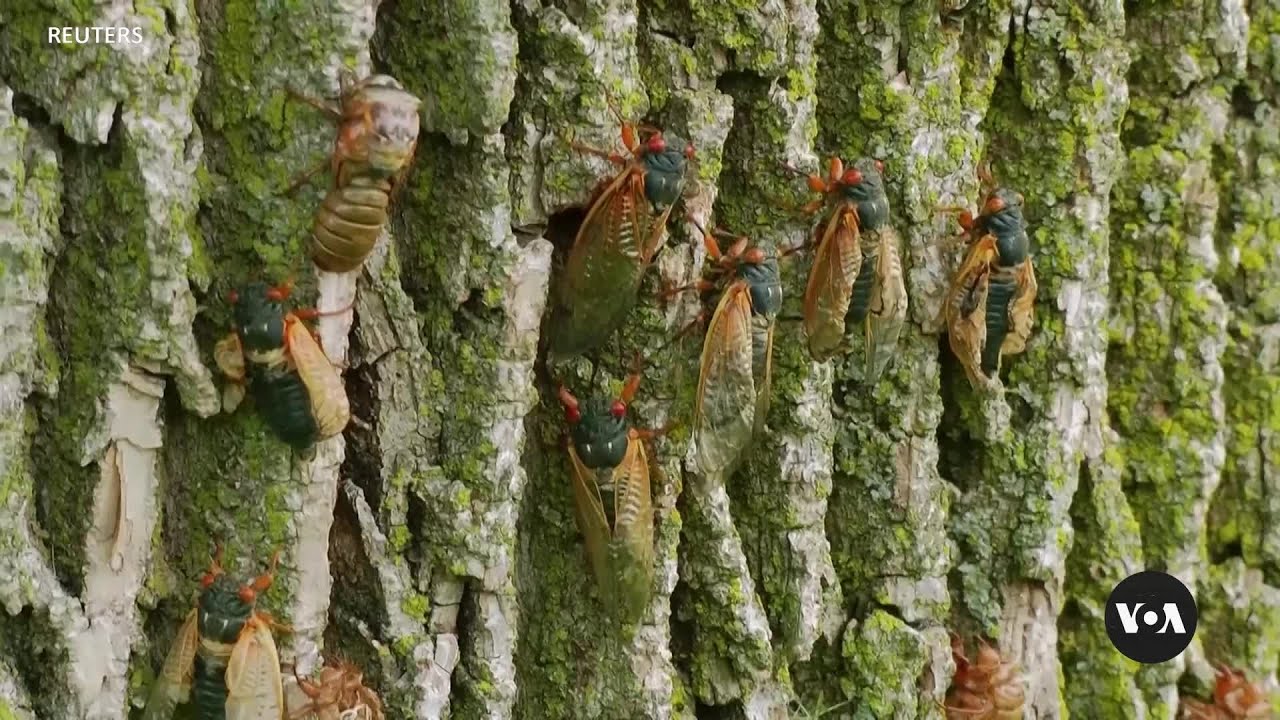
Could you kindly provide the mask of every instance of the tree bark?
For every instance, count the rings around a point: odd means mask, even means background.
[[[142,704],[217,542],[234,571],[249,575],[281,548],[282,566],[261,604],[295,632],[277,637],[285,660],[308,673],[329,653],[359,662],[394,718],[937,718],[952,674],[948,631],[991,638],[1025,670],[1028,718],[1175,718],[1179,695],[1207,696],[1215,663],[1233,664],[1274,689],[1280,647],[1280,173],[1280,0],[1135,2],[1062,0],[514,0],[256,2],[251,0],[16,0],[0,12],[0,718],[123,718]],[[862,383],[859,356],[813,363],[797,319],[810,256],[783,261],[787,302],[778,325],[769,427],[732,477],[699,475],[689,442],[700,335],[654,355],[631,415],[640,427],[674,427],[654,448],[655,574],[652,602],[634,638],[619,640],[598,600],[575,525],[555,385],[617,390],[636,351],[655,351],[698,313],[695,297],[658,302],[659,288],[696,279],[706,256],[689,216],[785,249],[806,239],[804,184],[779,163],[816,170],[829,154],[883,159],[912,304],[895,363],[874,388]],[[541,348],[548,287],[607,162],[572,151],[569,140],[614,147],[619,127],[611,103],[624,118],[648,120],[696,144],[698,193],[674,213],[670,237],[625,327],[589,359],[548,367]],[[288,197],[283,188],[331,150],[333,126],[285,91],[333,95],[340,67],[390,73],[425,102],[416,162],[376,253],[357,275],[318,274],[304,256],[323,181]],[[341,365],[357,422],[305,459],[274,438],[249,406],[224,414],[211,349],[231,321],[226,292],[244,281],[297,279],[299,303],[356,312],[319,321],[323,346]],[[975,392],[940,337],[941,300],[960,258],[941,206],[976,204],[982,162],[1025,196],[1039,286],[1034,336],[994,392]],[[1139,667],[1110,646],[1102,617],[1114,584],[1145,567],[1171,571],[1195,591],[1201,620],[1190,650],[1170,663]],[[142,44],[52,45],[47,27],[139,26]]]

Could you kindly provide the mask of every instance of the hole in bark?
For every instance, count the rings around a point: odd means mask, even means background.
[[[363,491],[364,497],[375,513],[379,510],[383,498],[381,454],[375,433],[378,416],[378,407],[376,387],[378,377],[377,364],[369,363],[347,372],[344,377],[353,417],[370,426],[366,429],[352,422],[344,433],[348,447],[341,470],[340,476],[351,481]],[[358,333],[352,332],[351,357],[364,357],[365,349],[360,342]]]
[[[723,705],[709,705],[698,703],[695,712],[695,717],[699,720],[739,720],[743,717],[743,713],[739,704],[735,703]]]
[[[348,483],[340,487],[334,509],[334,519],[330,532],[329,558],[333,580],[330,614],[335,621],[354,632],[351,620],[358,620],[374,632],[381,626],[382,608],[385,603],[380,584],[364,548],[359,518],[348,493],[359,492],[354,485]]]
[[[747,71],[729,71],[718,76],[716,84],[717,90],[732,96],[737,100],[747,95],[753,95],[759,97],[767,95],[771,81],[756,73]],[[735,125],[739,114],[735,111]],[[731,147],[730,143],[726,141],[726,147]]]

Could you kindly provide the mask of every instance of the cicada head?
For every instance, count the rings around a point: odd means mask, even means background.
[[[653,206],[659,212],[675,203],[682,194],[688,162],[694,155],[693,146],[675,135],[664,137],[662,133],[656,132],[643,141],[641,154],[645,172],[645,196]]]
[[[883,162],[872,158],[861,158],[852,167],[846,168],[837,182],[845,197],[857,203],[860,225],[863,230],[877,229],[889,220],[889,207],[883,179]]]
[[[624,459],[628,446],[628,425],[626,417],[626,405],[620,400],[612,400],[605,397],[593,397],[581,403],[576,410],[578,420],[573,422],[574,413],[566,409],[566,419],[570,420],[572,441],[576,452],[584,465],[591,469],[617,467]]]
[[[234,317],[236,330],[245,349],[252,352],[266,352],[283,347],[285,341],[284,302],[284,292],[279,288],[272,287],[264,283],[256,282],[241,287],[234,293]]]
[[[254,603],[245,601],[241,593],[242,586],[228,575],[219,573],[211,577],[206,575],[206,583],[198,602],[198,618],[200,635],[218,642],[230,644],[236,642],[244,625],[252,615],[254,610]]]
[[[1025,228],[1025,220],[1023,216],[1024,199],[1020,193],[1004,188],[997,188],[987,196],[980,211],[980,215],[977,222],[998,235],[1004,233],[1015,232]]]

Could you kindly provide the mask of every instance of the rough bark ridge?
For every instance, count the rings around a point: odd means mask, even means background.
[[[124,1],[20,0],[0,6],[0,571],[0,718],[122,718],[143,699],[217,540],[235,571],[251,572],[277,547],[284,563],[264,606],[297,630],[280,644],[304,673],[327,651],[361,662],[394,718],[936,718],[951,675],[947,629],[992,637],[1026,669],[1029,715],[1036,718],[1174,718],[1179,691],[1204,696],[1215,662],[1232,663],[1274,688],[1280,652],[1280,102],[1280,2],[965,0],[514,0]],[[697,337],[653,358],[632,415],[645,427],[675,424],[654,457],[657,568],[652,605],[634,639],[608,633],[573,520],[554,382],[617,390],[635,350],[657,347],[697,314],[694,298],[657,303],[659,283],[688,283],[705,260],[690,224],[679,220],[627,326],[590,360],[546,368],[539,349],[548,284],[605,163],[570,150],[569,139],[610,146],[618,131],[608,103],[690,139],[698,147],[697,194],[686,211],[782,248],[803,240],[802,182],[779,171],[783,161],[814,170],[829,153],[884,159],[912,306],[896,362],[877,387],[865,386],[857,358],[813,364],[795,319],[809,258],[783,262],[788,299],[778,333],[770,428],[734,477],[703,477],[687,468]],[[318,275],[301,258],[320,184],[287,198],[281,190],[328,151],[333,129],[285,89],[332,95],[339,67],[390,72],[425,101],[418,157],[388,232],[359,278]],[[237,283],[297,276],[299,302],[330,309],[356,299],[355,320],[325,319],[321,339],[344,372],[357,423],[306,459],[294,458],[248,408],[222,414],[210,350],[230,319],[225,293]],[[1002,393],[975,394],[938,337],[942,294],[959,258],[937,206],[975,203],[978,165],[989,157],[999,180],[1025,193],[1040,283],[1036,329],[1027,352],[1009,361]],[[1172,664],[1140,668],[1113,651],[1102,626],[1103,603],[1116,581],[1143,567],[1166,568],[1196,589],[1201,625],[1190,651]],[[48,26],[140,26],[141,45],[49,46]]]

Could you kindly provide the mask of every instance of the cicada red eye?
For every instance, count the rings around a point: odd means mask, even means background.
[[[843,174],[842,183],[845,185],[850,186],[859,185],[862,181],[862,176],[860,171],[855,168],[850,168]]]
[[[234,290],[229,291],[227,295],[227,299],[229,303],[234,304],[238,303],[238,291]]]
[[[661,134],[655,134],[648,139],[647,144],[647,151],[650,153],[659,154],[665,152],[666,148],[666,144],[664,139]]]
[[[878,172],[882,174],[884,173],[884,163],[878,159],[874,162]]]
[[[216,576],[213,572],[207,572],[202,576],[201,581],[201,586],[206,589],[212,585],[215,580]]]
[[[285,298],[285,293],[279,288],[272,287],[266,291],[266,297],[270,300],[277,302],[283,301]]]
[[[238,595],[240,600],[246,604],[253,604],[256,599],[256,592],[251,586],[244,586],[240,588]]]
[[[581,418],[580,410],[576,407],[565,407],[565,418],[568,423],[573,424],[577,424]]]
[[[626,404],[619,400],[614,402],[611,407],[610,411],[613,417],[620,419],[625,417],[627,409]]]
[[[696,154],[696,150],[695,146],[691,143],[686,145],[684,152],[686,159],[693,159]]]

